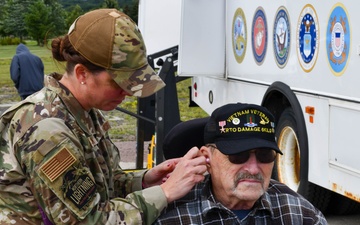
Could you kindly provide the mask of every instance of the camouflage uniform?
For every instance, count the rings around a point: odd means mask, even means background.
[[[107,131],[110,127],[99,110],[84,111],[80,104],[68,90],[55,79],[62,76],[58,74],[53,74],[45,77],[46,87],[34,95],[8,109],[1,117],[0,130],[0,224],[150,224],[158,217],[160,212],[167,206],[166,198],[160,186],[152,187],[141,191],[142,179],[144,172],[128,173],[123,172],[119,165],[120,158],[118,150],[109,138]]]

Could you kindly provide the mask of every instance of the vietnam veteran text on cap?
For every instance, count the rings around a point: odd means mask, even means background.
[[[262,148],[270,148],[281,154],[282,154],[277,145],[275,138],[275,128],[274,117],[266,108],[253,104],[231,103],[217,108],[212,114],[205,126],[204,133],[204,140],[206,144],[211,143],[215,143],[218,149],[224,154],[228,155],[235,154],[253,149]]]

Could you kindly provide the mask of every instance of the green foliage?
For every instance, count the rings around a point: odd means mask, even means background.
[[[116,8],[124,12],[128,15],[137,23],[138,17],[138,4],[139,0],[0,0],[0,37],[13,36],[21,39],[19,40],[32,38],[32,39],[36,40],[38,45],[46,44],[46,40],[50,39],[57,36],[65,34],[70,26],[77,17],[91,10],[102,8]]]
[[[30,36],[35,40],[36,40],[38,45],[42,45],[43,43],[42,39],[43,40],[45,36],[47,31],[51,29],[51,22],[50,11],[46,5],[40,0],[37,0],[35,3],[30,6],[28,11],[25,15],[25,20],[26,28]]]
[[[22,40],[24,38],[29,36],[37,41],[38,45],[44,44],[44,40],[56,36],[64,34],[66,32],[65,27],[65,12],[62,6],[58,2],[57,0],[2,0],[0,11],[0,36],[13,36],[18,37]]]
[[[59,2],[67,12],[71,12],[73,9],[74,5],[78,5],[82,8],[84,12],[87,12],[94,9],[101,8],[116,8],[125,13],[137,23],[138,19],[138,6],[139,0],[59,0]]]
[[[101,8],[101,6],[104,0],[59,0],[58,2],[61,4],[66,11],[70,11],[72,6],[77,4],[78,5],[86,12],[94,9]]]
[[[0,1],[0,36],[5,36],[4,27],[4,25],[5,11],[6,13],[5,8],[5,1]]]
[[[21,39],[27,35],[27,32],[25,28],[25,24],[24,17],[30,2],[29,0],[7,0],[4,2],[3,11],[2,9],[3,17],[2,32],[5,34],[9,35],[13,35],[20,38]]]
[[[11,37],[4,37],[6,38],[1,38],[0,41],[0,45],[17,45],[21,43],[26,44],[25,41],[21,40],[20,38],[14,37],[15,38]]]
[[[102,7],[103,8],[112,8],[119,9],[118,2],[115,0],[104,0]]]
[[[66,29],[69,29],[70,27],[73,23],[79,16],[83,14],[83,11],[80,5],[76,4],[68,14],[67,12],[67,16],[65,21],[66,23]]]
[[[66,27],[65,16],[66,18],[66,13],[62,5],[57,2],[57,0],[53,0],[54,2],[53,4],[49,5],[51,14],[50,15],[52,23],[51,25],[52,25],[50,30],[48,30],[49,33],[47,37],[45,38],[49,39],[55,36],[64,35],[62,34],[67,33],[68,27]]]
[[[29,8],[25,16],[25,22],[27,30],[30,36],[37,41],[38,45],[43,46],[41,45],[46,44],[46,40],[56,36],[64,34],[66,31],[66,24],[64,20],[65,12],[60,4],[55,1],[50,1],[50,5],[45,4],[43,0],[36,0]]]
[[[123,10],[124,13],[127,14],[136,24],[138,21],[138,0],[135,1],[134,0],[132,4],[124,5]]]

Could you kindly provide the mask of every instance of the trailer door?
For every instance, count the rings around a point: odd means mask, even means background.
[[[226,1],[222,0],[183,0],[182,3],[181,22],[179,52],[179,65],[178,72],[180,76],[190,76],[197,75],[216,76],[223,77],[225,74],[225,7]]]
[[[179,45],[180,35],[181,0],[139,0],[138,25],[142,33],[147,49],[147,54],[150,55],[172,47],[178,45]]]

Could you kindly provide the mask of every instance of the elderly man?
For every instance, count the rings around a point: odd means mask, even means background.
[[[204,130],[204,140],[206,144],[199,150],[207,159],[208,174],[203,182],[198,183],[189,194],[169,205],[154,223],[159,225],[192,224],[226,224],[230,225],[239,224],[258,224],[295,225],[304,224],[308,225],[319,224],[328,224],[322,213],[304,198],[285,185],[271,179],[271,175],[276,155],[281,153],[275,140],[275,127],[273,115],[265,108],[257,105],[236,103],[225,105],[215,110],[207,121]]]

